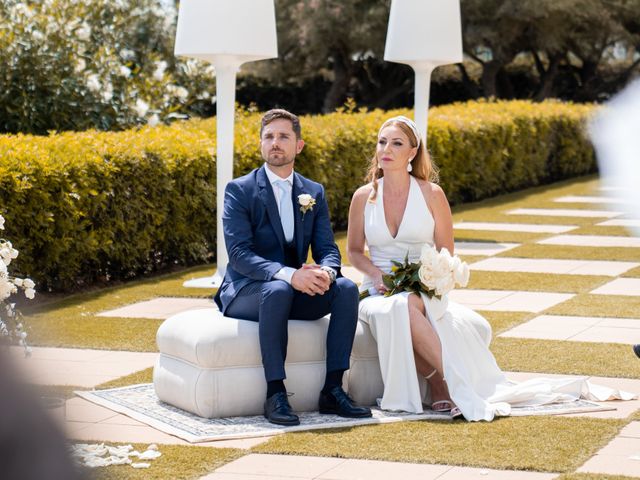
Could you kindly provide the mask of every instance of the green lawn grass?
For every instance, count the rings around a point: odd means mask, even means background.
[[[162,455],[158,458],[149,462],[151,466],[146,469],[135,469],[127,465],[122,465],[96,469],[93,473],[98,480],[193,480],[201,477],[221,466],[246,454],[243,450],[236,449],[170,445],[160,445],[158,449]],[[142,452],[147,448],[148,444],[131,444],[136,449]]]
[[[551,417],[534,417],[512,417],[497,419],[491,423],[481,422],[476,423],[436,421],[404,422],[382,425],[291,433],[275,437],[266,443],[253,448],[253,452],[262,453],[308,455],[417,463],[431,463],[503,469],[530,470],[550,472],[572,472],[615,436],[623,425],[625,421],[583,418]]]

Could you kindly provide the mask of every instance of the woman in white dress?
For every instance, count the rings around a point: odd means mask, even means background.
[[[509,415],[512,405],[535,405],[563,401],[572,401],[582,396],[599,400],[620,397],[620,392],[591,385],[583,378],[563,379],[535,379],[517,384],[508,381],[498,366],[488,347],[491,339],[491,327],[482,316],[463,306],[450,301],[444,295],[441,300],[406,292],[387,297],[381,296],[386,290],[381,277],[391,271],[391,260],[403,261],[407,254],[411,262],[418,262],[423,244],[434,245],[438,250],[445,248],[454,253],[452,215],[444,192],[436,183],[437,175],[414,122],[405,117],[394,117],[383,123],[378,135],[378,142],[369,173],[370,182],[355,192],[350,206],[347,252],[350,263],[365,275],[361,289],[380,293],[360,301],[359,318],[368,324],[377,343],[384,390],[380,403],[381,408],[419,413],[423,412],[423,403],[429,403],[434,411],[451,411],[452,417],[463,415],[468,420],[492,420],[495,415]],[[633,398],[633,394],[622,394],[622,398]],[[369,257],[365,253],[365,243],[369,250]]]

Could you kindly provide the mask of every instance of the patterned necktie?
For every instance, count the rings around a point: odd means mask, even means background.
[[[286,241],[291,242],[294,236],[294,220],[293,207],[291,195],[291,186],[289,182],[285,180],[278,180],[274,183],[279,187],[280,193],[279,203],[280,207],[280,217]]]

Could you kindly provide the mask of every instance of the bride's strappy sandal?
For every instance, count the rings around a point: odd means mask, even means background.
[[[431,408],[434,412],[443,413],[452,411],[453,403],[449,400],[443,399],[445,400],[439,400],[432,403]],[[434,376],[438,372],[435,368],[429,375],[424,378],[428,380]]]

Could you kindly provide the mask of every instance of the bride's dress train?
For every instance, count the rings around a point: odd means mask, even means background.
[[[428,317],[442,343],[443,369],[450,395],[467,420],[492,420],[495,416],[509,415],[513,406],[529,406],[572,401],[581,398],[599,401],[636,398],[633,394],[591,384],[584,377],[555,379],[541,377],[518,383],[509,381],[498,366],[488,347],[491,339],[491,327],[483,317],[466,307],[448,300],[445,296],[440,300],[422,295]],[[377,343],[379,360],[384,386],[384,393],[379,405],[384,409],[421,413],[428,398],[426,384],[416,371],[409,321],[407,292],[388,297],[373,296],[360,301],[359,318],[368,324]],[[383,201],[383,179],[379,180],[379,187],[375,203],[367,202],[365,209],[365,234],[372,262],[385,272],[390,272],[391,260],[402,261],[406,255],[414,262],[419,259],[422,246],[426,243],[433,245],[434,221],[427,206],[417,181],[411,176],[411,184],[405,212],[396,237],[391,236],[385,220]],[[361,289],[367,289],[373,286],[371,279],[365,276]]]

